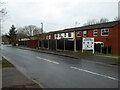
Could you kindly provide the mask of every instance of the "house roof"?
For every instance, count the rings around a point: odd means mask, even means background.
[[[73,28],[68,28],[63,30],[48,32],[50,33],[53,34],[51,33],[56,33],[69,32],[77,31],[90,30],[96,29],[107,28],[112,28],[118,24],[120,24],[120,19],[119,21],[115,21],[103,23],[90,25],[84,26]]]

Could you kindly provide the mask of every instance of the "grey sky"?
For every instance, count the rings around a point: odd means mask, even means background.
[[[81,24],[76,25],[79,26],[80,26],[84,24],[87,20],[92,19],[96,19],[98,20],[103,17],[113,20],[117,15],[118,17],[118,1],[120,0],[2,0],[6,2],[5,6],[8,12],[7,18],[3,24],[4,24],[3,26],[2,33],[4,33],[8,32],[12,24],[14,24],[17,28],[22,27],[26,25],[35,25],[39,27],[40,27],[40,23],[43,22],[44,24],[44,31],[49,32],[47,31],[59,30],[70,27],[74,27],[75,25],[75,21],[76,21]]]

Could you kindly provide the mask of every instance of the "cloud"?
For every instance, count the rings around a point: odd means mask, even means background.
[[[80,24],[81,25],[85,23],[88,19],[99,19],[103,17],[105,17],[111,20],[118,15],[117,8],[118,7],[117,4],[118,0],[105,0],[107,1],[101,0],[3,0],[8,3],[4,6],[7,8],[8,14],[8,18],[4,24],[4,32],[8,32],[9,29],[12,24],[15,24],[17,28],[18,27],[23,27],[21,26],[32,24],[37,26],[40,27],[40,23],[43,22],[44,24],[44,30],[47,31],[54,30],[58,30],[69,27],[74,27],[75,25],[75,21],[78,21]]]

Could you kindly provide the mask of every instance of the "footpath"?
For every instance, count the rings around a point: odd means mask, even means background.
[[[25,47],[17,46],[16,48],[27,50],[35,51],[43,53],[56,55],[61,56],[67,57],[75,59],[79,59],[80,61],[80,59],[84,60],[88,60],[92,62],[101,63],[111,65],[117,65],[116,62],[116,58],[118,58],[118,56],[109,56],[95,55],[88,54],[76,53],[70,52],[56,51],[50,50],[38,49]]]
[[[4,60],[4,63],[1,63],[5,65],[1,65],[3,66],[2,67],[2,90],[33,90],[37,89],[38,90],[42,90],[42,87],[40,85],[33,81],[28,78],[17,70],[13,65],[8,62]],[[7,64],[6,66],[5,64]]]

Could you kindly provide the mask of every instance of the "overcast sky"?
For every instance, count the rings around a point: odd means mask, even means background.
[[[2,0],[7,3],[4,6],[6,9],[8,13],[4,22],[3,23],[2,33],[7,33],[12,24],[16,26],[16,28],[22,27],[26,25],[35,25],[39,27],[41,26],[41,22],[43,22],[44,26],[44,31],[48,32],[49,31],[57,30],[61,30],[65,28],[74,27],[75,27],[75,23],[76,21],[78,22],[77,26],[81,26],[90,19],[96,19],[98,20],[103,17],[107,18],[111,21],[112,20],[117,16],[118,16],[118,1],[120,0]]]

